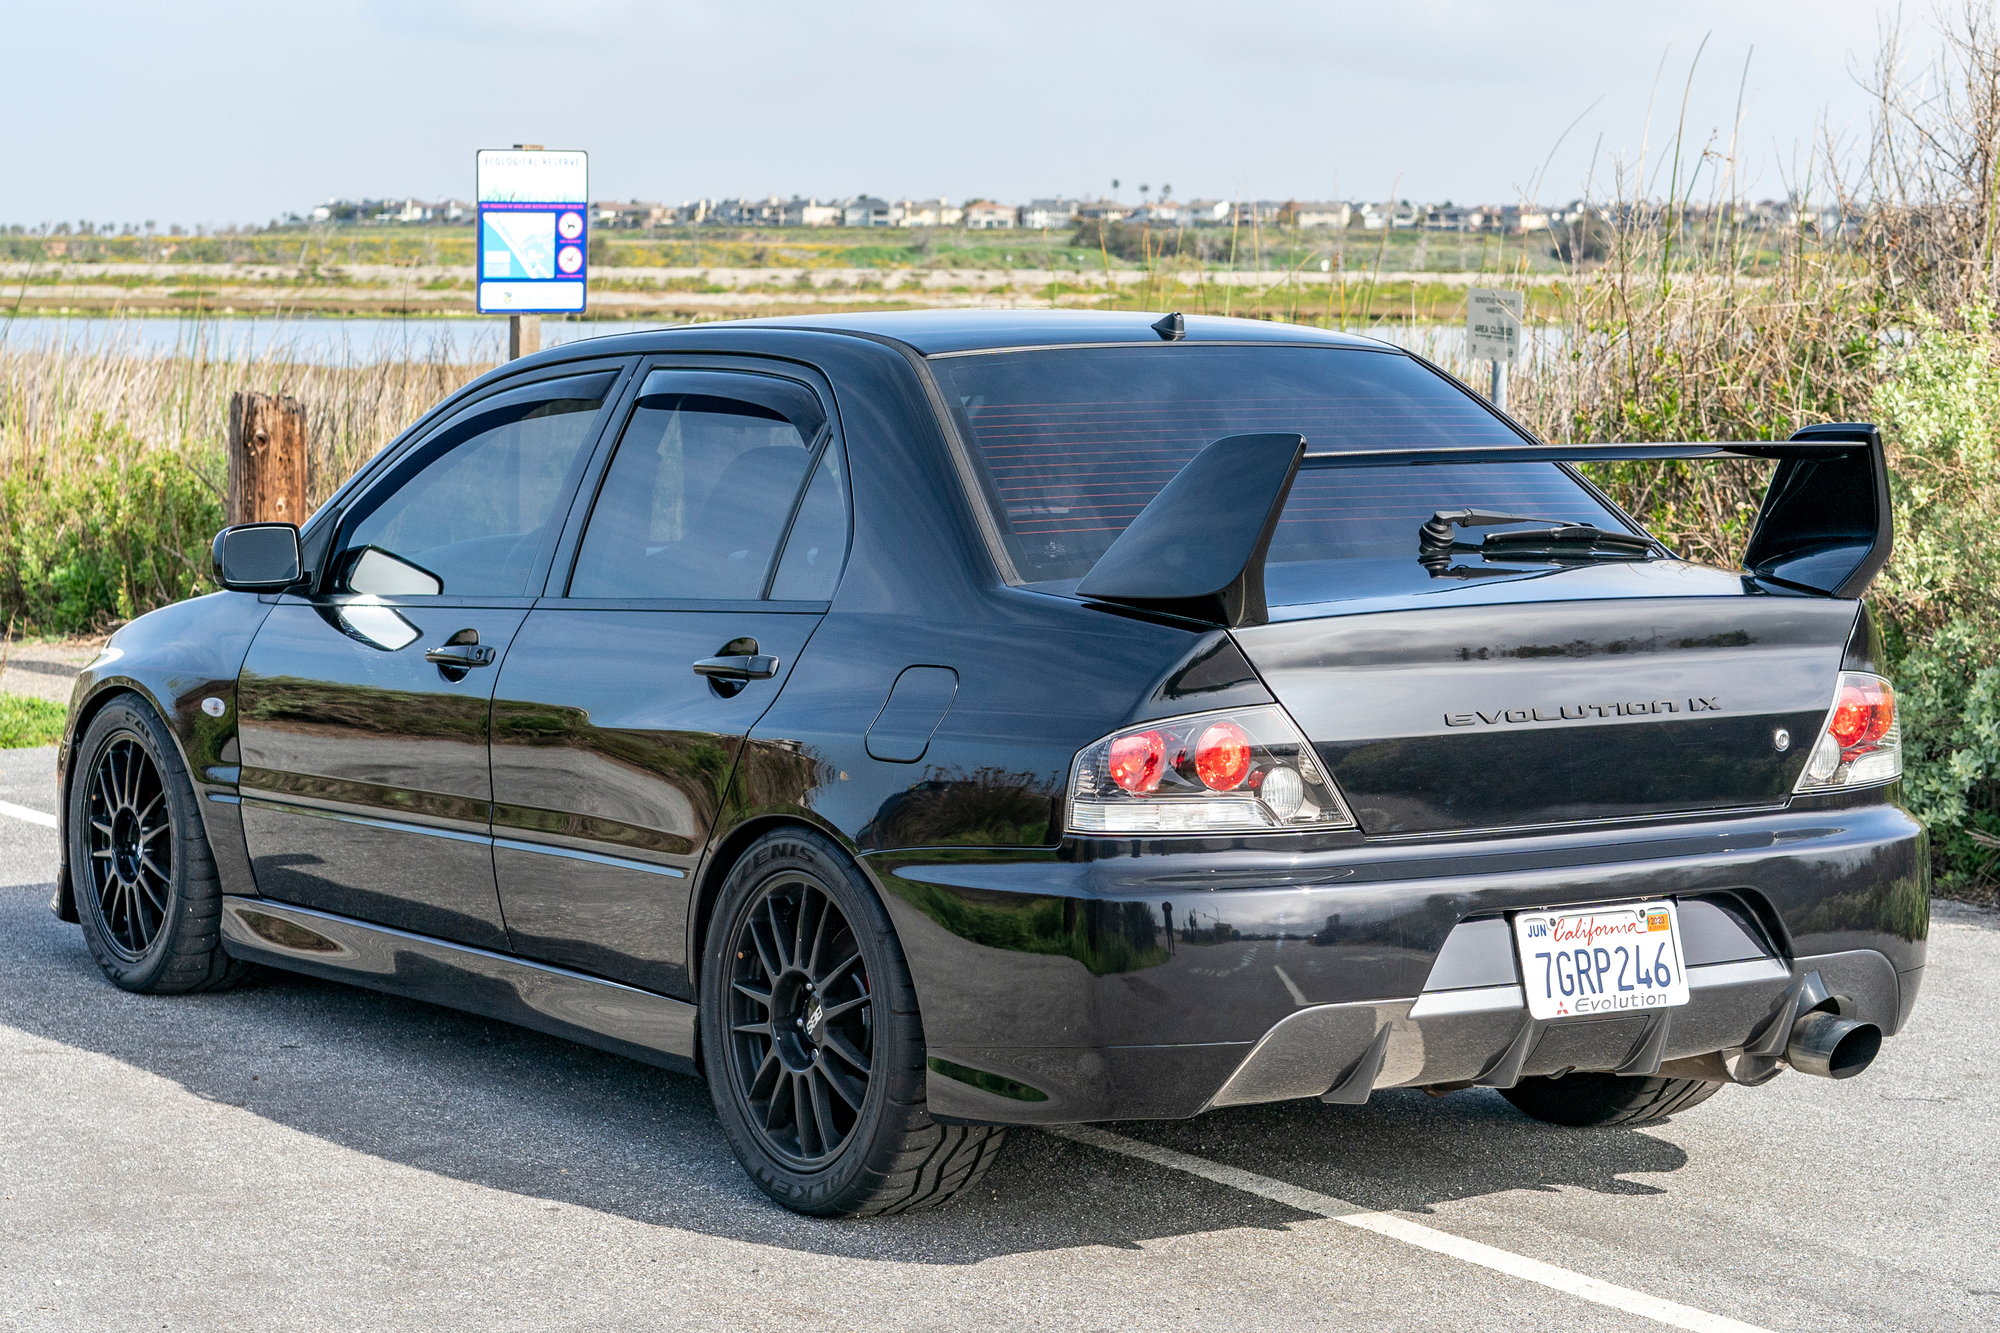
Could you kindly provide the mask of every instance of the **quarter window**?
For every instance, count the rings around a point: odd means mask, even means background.
[[[621,599],[755,599],[763,597],[774,557],[790,523],[815,452],[827,435],[826,417],[812,393],[788,381],[725,372],[655,371],[648,378],[626,424],[585,530],[568,593],[571,597]]]
[[[771,594],[773,599],[823,601],[833,598],[846,552],[849,529],[847,490],[840,449],[830,443],[823,451],[786,540],[785,549],[772,583]]]

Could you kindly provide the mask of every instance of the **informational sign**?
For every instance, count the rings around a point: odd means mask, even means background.
[[[1515,290],[1473,288],[1468,291],[1467,312],[1466,355],[1468,360],[1483,360],[1511,364],[1519,360],[1522,352],[1522,327],[1525,308],[1524,292]]]
[[[588,226],[587,156],[586,152],[491,148],[477,153],[477,309],[484,314],[570,313],[585,310],[587,290]]]

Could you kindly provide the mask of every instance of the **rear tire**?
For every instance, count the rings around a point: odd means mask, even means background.
[[[723,1131],[748,1175],[774,1200],[800,1213],[832,1217],[877,1216],[937,1206],[978,1182],[1005,1140],[998,1127],[947,1125],[932,1121],[925,1106],[925,1048],[914,988],[892,925],[872,889],[833,843],[813,832],[788,830],[763,836],[733,865],[718,894],[704,953],[699,1022],[706,1073]]]
[[[1501,1089],[1501,1095],[1526,1115],[1544,1122],[1571,1127],[1604,1127],[1646,1124],[1663,1120],[1704,1102],[1724,1085],[1718,1082],[1649,1076],[1625,1076],[1601,1072],[1581,1072],[1562,1076],[1530,1077],[1510,1088]]]
[[[68,862],[78,917],[90,951],[106,977],[125,990],[148,994],[172,994],[221,989],[238,983],[252,968],[223,952],[220,929],[222,887],[202,824],[197,799],[170,733],[152,709],[135,697],[111,701],[94,717],[77,748],[67,807]]]

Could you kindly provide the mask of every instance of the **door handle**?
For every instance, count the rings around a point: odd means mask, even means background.
[[[776,675],[779,667],[779,658],[763,654],[741,654],[710,657],[697,660],[691,665],[694,673],[708,677],[744,681],[770,678]]]
[[[497,659],[497,652],[493,646],[475,644],[448,644],[428,649],[424,655],[426,661],[442,666],[461,669],[490,666]]]

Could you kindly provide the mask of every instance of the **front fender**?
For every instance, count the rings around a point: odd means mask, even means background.
[[[142,616],[120,629],[77,679],[57,757],[59,869],[52,909],[61,920],[77,921],[67,857],[67,817],[74,748],[96,714],[115,697],[136,693],[165,721],[196,791],[212,852],[226,889],[233,892],[254,892],[235,796],[238,780],[236,688],[240,666],[271,605],[254,594],[221,592],[177,603]],[[202,702],[213,697],[223,703],[219,716],[203,710]]]

